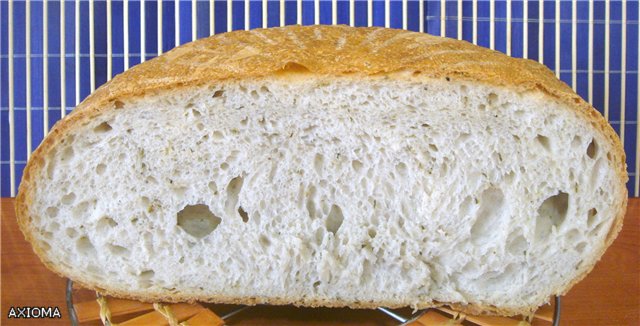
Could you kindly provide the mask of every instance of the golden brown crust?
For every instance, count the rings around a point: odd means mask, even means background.
[[[283,72],[294,71],[325,77],[348,77],[364,79],[373,76],[383,76],[424,80],[442,79],[478,83],[525,93],[540,93],[574,111],[609,140],[612,150],[612,162],[622,184],[628,179],[623,148],[615,132],[601,115],[542,65],[530,60],[517,59],[461,41],[406,31],[373,27],[367,28],[355,28],[344,26],[290,26],[281,28],[229,32],[186,44],[122,73],[96,91],[85,100],[69,115],[57,123],[34,153],[26,166],[16,202],[16,213],[21,230],[45,265],[62,276],[61,268],[48,261],[44,249],[35,241],[29,208],[37,181],[36,177],[44,165],[44,157],[62,139],[62,135],[105,111],[116,110],[119,101],[166,90],[197,85],[213,85],[231,79],[246,79],[275,76]],[[379,305],[395,306],[393,302],[361,303],[334,302],[322,300],[292,301],[287,299],[210,297],[196,300],[237,303],[295,304],[309,306],[349,306],[355,308],[372,308]],[[118,296],[150,301],[179,301],[192,298],[164,295],[135,296],[128,293],[99,289],[79,275],[67,275],[87,287]],[[626,188],[617,195],[625,198],[605,242],[598,252],[598,258],[613,241],[621,228],[626,208]],[[511,315],[530,311],[533,307],[506,309],[477,305],[459,307],[469,311],[478,311]],[[575,283],[582,279],[595,266],[595,261],[589,266],[585,266],[582,275],[555,292],[562,295]],[[426,307],[440,304],[428,302],[420,306]],[[409,78],[404,76],[395,72],[409,72]]]

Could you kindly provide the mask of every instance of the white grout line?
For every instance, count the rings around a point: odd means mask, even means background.
[[[267,15],[267,4],[270,2],[266,0],[262,0],[262,28],[267,28],[269,25],[267,21],[268,16]],[[298,1],[298,9],[301,14],[302,10],[302,0]],[[302,16],[300,13],[297,18],[302,22]]]
[[[112,59],[113,61],[112,52],[112,13],[112,0],[108,0],[106,1],[107,25],[107,77],[107,81],[111,80],[112,72]]]
[[[610,66],[609,62],[610,58],[610,26],[609,22],[610,18],[610,1],[606,0],[605,13],[605,34],[604,47],[605,45],[604,58],[605,62],[604,63],[605,69],[604,82],[604,116],[606,120],[609,120],[609,88],[610,84],[609,75]]]
[[[425,15],[424,6],[424,2],[423,0],[419,0],[419,16],[420,14],[419,21],[419,32],[423,33],[424,31],[424,23]],[[475,1],[477,0],[473,0]]]
[[[48,0],[43,0],[43,20],[42,24],[43,32],[43,51],[42,49],[43,57],[43,123],[43,134],[47,136],[49,129],[49,85],[48,81],[49,71],[49,61],[48,40]]]
[[[233,17],[232,13],[233,7],[233,0],[228,0],[227,3],[227,32],[233,31]]]
[[[128,70],[129,66],[129,15],[128,0],[124,0],[123,5],[123,28],[124,62],[124,71]]]
[[[472,33],[472,43],[476,45],[478,44],[477,40],[478,32],[478,25],[477,27],[478,19],[478,0],[473,0],[472,7],[472,19],[473,23],[472,26],[473,26]]]
[[[10,192],[11,198],[15,196],[15,135],[14,104],[14,59],[13,61],[14,43],[13,16],[14,15],[13,6],[13,0],[9,0],[8,5],[8,52],[9,56],[8,60],[9,96],[8,94],[9,108],[9,134],[10,160],[9,164],[10,168]]]
[[[407,15],[408,13],[407,0],[403,0],[402,3],[402,28],[403,30],[407,30],[408,28],[408,19]]]
[[[245,30],[250,30],[250,2],[249,0],[245,0],[244,14]]]
[[[192,0],[191,20],[192,34],[192,41],[193,41],[197,39],[197,2],[196,0]]]
[[[66,27],[65,20],[65,1],[61,1],[60,6],[60,71],[60,110],[61,118],[64,118],[66,114],[66,59],[65,31]]]
[[[572,81],[571,85],[575,93],[577,90],[577,0],[572,0]]]
[[[338,21],[337,16],[338,9],[337,11],[337,0],[333,0],[332,3],[332,25],[337,25]]]
[[[495,0],[490,0],[490,8],[489,13],[490,17],[489,22],[490,20],[490,49],[494,50],[495,48]]]
[[[554,66],[555,73],[557,78],[560,78],[560,64],[561,60],[560,59],[561,53],[560,48],[561,50],[560,20],[561,16],[560,9],[560,0],[555,0],[555,53],[554,57],[555,61]]]
[[[297,10],[297,18],[296,16],[297,25],[302,25],[302,0],[298,0],[297,3],[296,12]],[[266,3],[267,1],[265,0],[263,5],[264,13],[264,17],[266,17]],[[263,20],[266,20],[266,18],[263,18]],[[266,26],[266,23],[263,25]]]
[[[512,5],[511,0],[507,0],[506,3],[506,13],[507,17],[506,26],[506,54],[510,56],[511,56],[512,46],[512,39],[511,41],[512,35],[511,23],[512,13]]]
[[[32,81],[31,44],[31,1],[25,1],[25,35],[26,69],[25,73],[26,85],[26,95],[25,93],[26,101],[26,140],[27,160],[30,156],[32,147],[31,126],[31,116],[32,94]]]
[[[367,26],[371,27],[372,25],[373,27],[373,0],[368,0],[367,9]],[[421,0],[421,4],[422,2],[422,0]]]
[[[95,29],[94,22],[94,0],[89,0],[89,24],[90,56],[90,84],[91,92],[95,91],[95,42],[94,27]]]
[[[144,1],[140,1],[140,52],[141,62],[144,62],[146,59],[146,37],[145,39],[146,33],[145,29],[146,31],[145,21],[146,17],[145,8],[145,3]]]
[[[349,25],[351,26],[355,26],[355,0],[350,0],[349,3]]]
[[[75,56],[75,105],[76,107],[80,102],[80,41],[80,30],[79,26],[80,22],[80,0],[76,0],[75,5],[75,11],[74,15],[75,23],[75,42],[74,46]]]
[[[280,0],[279,11],[280,22],[280,26],[285,26],[285,0]]]
[[[463,19],[463,2],[462,0],[458,0],[457,7],[457,19],[458,17],[457,26],[457,38],[462,41],[463,35],[463,23],[462,25]]]
[[[594,25],[593,21],[594,15],[594,1],[589,1],[589,9],[588,40],[588,85],[588,101],[593,107],[593,52],[594,30]]]
[[[538,33],[538,61],[542,64],[544,64],[544,1],[539,1],[539,9],[538,14],[539,18]]]
[[[640,123],[636,123],[636,140],[635,163],[635,175],[634,196],[640,196]],[[640,118],[640,73],[637,74],[636,107],[636,119]],[[637,34],[638,38],[636,45],[636,51],[640,51],[640,30]],[[640,69],[640,55],[637,55],[637,65],[639,71]],[[638,17],[640,17],[640,5],[638,5]]]
[[[320,23],[320,2],[319,0],[315,0],[314,5],[314,24],[317,25]]]
[[[442,37],[446,36],[446,0],[441,0],[440,3],[440,36],[442,36]]]
[[[387,28],[391,27],[390,26],[390,0],[385,0],[384,7],[384,18],[385,18],[384,22],[384,26]]]
[[[528,10],[528,0],[523,0],[523,58],[527,59],[528,57],[528,15],[529,17]]]
[[[622,19],[623,23],[621,26],[621,63],[620,69],[622,72],[620,78],[620,118],[621,122],[620,129],[620,136],[623,148],[625,143],[625,130],[626,108],[626,63],[627,43],[626,45],[627,37],[627,26],[626,22],[627,16],[627,5],[626,0],[622,0]]]
[[[209,35],[212,35],[216,33],[215,10],[215,1],[213,0],[209,0]]]
[[[180,14],[180,0],[174,0],[174,46],[176,47],[180,45]]]

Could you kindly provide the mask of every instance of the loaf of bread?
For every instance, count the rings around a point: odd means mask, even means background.
[[[620,231],[627,201],[625,156],[618,137],[602,116],[542,65],[455,40],[399,30],[337,26],[289,27],[230,32],[186,44],[125,72],[98,89],[55,126],[29,160],[19,191],[16,207],[20,228],[46,267],[100,293],[146,301],[198,301],[251,304],[290,304],[306,306],[401,307],[421,308],[447,304],[466,311],[508,315],[530,312],[554,295],[563,294],[588,273]]]

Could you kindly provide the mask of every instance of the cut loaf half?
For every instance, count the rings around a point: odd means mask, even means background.
[[[44,263],[53,271],[106,294],[149,301],[204,301],[251,304],[260,303],[313,306],[388,307],[410,306],[418,308],[447,304],[470,311],[506,314],[527,313],[546,302],[551,295],[562,294],[588,273],[619,232],[627,201],[625,156],[617,136],[601,115],[539,63],[513,58],[463,42],[400,30],[320,26],[292,27],[232,32],[189,43],[133,68],[101,87],[55,126],[27,163],[16,206],[20,227]]]

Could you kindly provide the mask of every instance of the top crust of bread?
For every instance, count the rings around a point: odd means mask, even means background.
[[[44,166],[44,155],[61,140],[63,135],[106,111],[117,110],[121,101],[183,87],[214,84],[231,79],[284,78],[292,82],[304,75],[365,79],[370,77],[412,80],[431,80],[435,79],[467,81],[506,89],[521,93],[537,93],[574,111],[603,135],[612,145],[612,161],[622,184],[628,180],[623,147],[615,132],[602,116],[543,65],[531,60],[511,58],[499,52],[482,48],[466,42],[419,33],[374,27],[358,28],[343,26],[288,26],[286,27],[224,33],[180,46],[159,57],[136,66],[117,76],[90,95],[69,115],[56,124],[34,153],[25,168],[16,203],[16,213],[19,225],[27,240],[32,243],[35,251],[48,268],[62,275],[59,268],[47,260],[43,251],[33,239],[30,208],[37,183],[36,177]],[[625,197],[612,227],[599,253],[600,257],[620,231],[626,208],[626,187],[623,194],[611,194]],[[456,307],[474,313],[484,312],[503,314],[522,313],[489,306]],[[341,306],[340,302],[299,302],[308,306]],[[167,299],[175,302],[175,298],[137,298],[146,301]],[[365,302],[351,307],[375,308]],[[259,303],[264,301],[255,298],[241,303]],[[571,289],[571,285],[556,291],[561,294]],[[574,283],[582,279],[592,269],[592,265]],[[281,304],[289,302],[267,301],[273,304]],[[90,284],[83,284],[90,288],[101,290]],[[125,293],[113,293],[125,298]],[[220,298],[229,303],[229,298]]]

